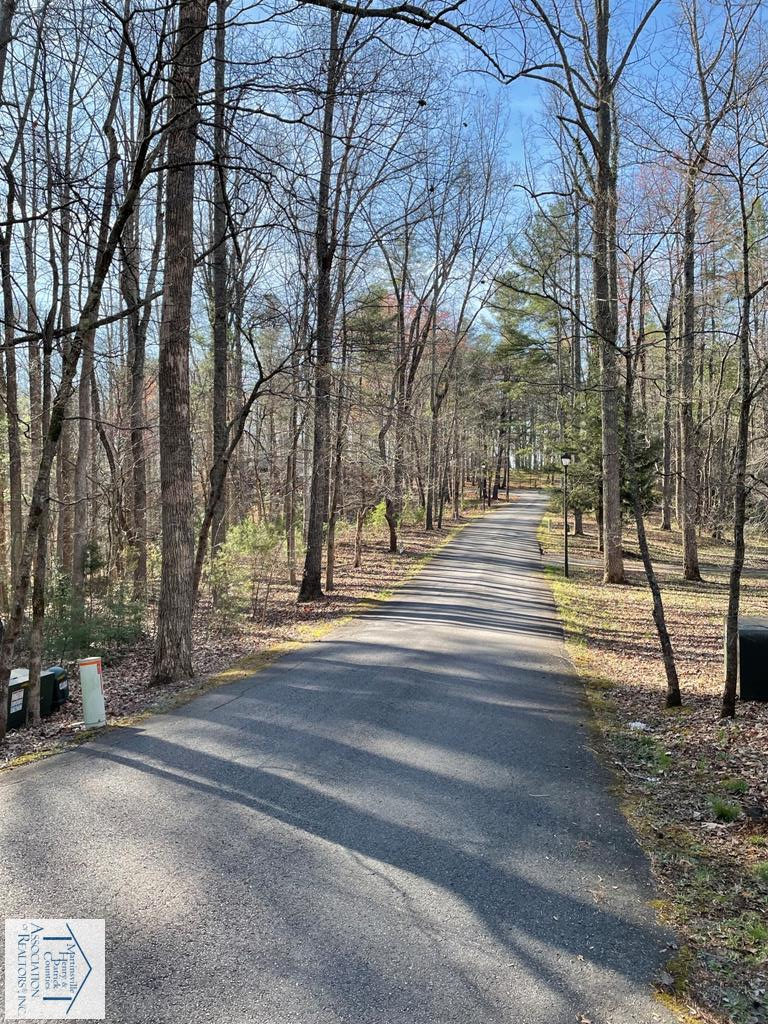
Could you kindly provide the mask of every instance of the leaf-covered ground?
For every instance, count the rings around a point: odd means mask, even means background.
[[[768,703],[739,703],[736,722],[725,722],[719,718],[723,670],[723,626],[727,597],[727,571],[732,549],[728,542],[701,538],[702,584],[682,581],[679,532],[663,532],[652,522],[649,533],[678,664],[685,706],[675,712],[664,708],[665,681],[651,609],[651,602],[632,529],[626,528],[628,586],[603,586],[594,523],[587,525],[585,538],[570,537],[571,579],[562,578],[562,518],[546,518],[540,533],[556,598],[563,614],[573,663],[586,680],[599,728],[598,742],[617,773],[628,815],[652,859],[661,895],[659,910],[678,932],[680,949],[669,965],[665,998],[685,1008],[688,1020],[760,1024],[768,1023]],[[750,539],[741,613],[768,617],[768,544],[757,536]]]
[[[456,532],[456,525],[448,521],[444,530],[428,533],[419,526],[405,525],[401,528],[402,554],[390,555],[381,530],[370,530],[364,547],[362,568],[354,569],[353,536],[342,532],[338,542],[334,589],[324,601],[298,605],[295,590],[284,578],[272,583],[266,619],[254,623],[245,616],[226,621],[212,612],[209,602],[201,601],[194,624],[195,678],[176,687],[153,688],[149,684],[154,642],[149,634],[114,658],[114,652],[100,652],[109,662],[105,670],[105,690],[108,724],[114,725],[148,711],[159,710],[185,700],[202,689],[249,674],[282,645],[309,640],[320,631],[366,607],[411,576],[429,556]],[[20,760],[32,759],[88,736],[82,721],[82,705],[76,680],[76,666],[69,665],[72,701],[37,727],[9,732],[0,744],[0,770]],[[467,502],[460,526],[487,511],[474,502]]]

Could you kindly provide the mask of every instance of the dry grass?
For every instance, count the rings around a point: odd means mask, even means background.
[[[539,535],[549,559],[554,591],[565,621],[572,659],[588,683],[606,755],[616,768],[625,794],[627,812],[652,858],[664,899],[660,909],[681,935],[682,950],[671,966],[677,997],[700,1019],[766,1024],[768,1020],[768,873],[762,866],[768,859],[768,704],[740,703],[735,724],[719,719],[722,680],[722,648],[731,544],[702,537],[700,553],[704,583],[682,581],[680,535],[649,523],[649,537],[663,589],[665,608],[677,658],[685,707],[677,712],[664,709],[665,681],[651,609],[651,602],[633,535],[627,530],[627,586],[603,586],[594,523],[583,538],[570,538],[572,578],[562,578],[562,518],[544,522]],[[752,536],[744,581],[743,614],[768,616],[768,541]]]

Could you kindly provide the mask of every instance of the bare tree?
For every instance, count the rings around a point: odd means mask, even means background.
[[[136,202],[143,181],[151,168],[154,155],[151,148],[153,136],[148,116],[145,132],[138,147],[125,193],[118,203],[116,195],[116,170],[119,158],[114,122],[122,86],[122,79],[131,27],[127,21],[121,24],[119,53],[107,98],[108,103],[103,126],[106,154],[102,199],[92,273],[81,310],[63,355],[60,384],[51,406],[50,419],[42,447],[17,566],[9,619],[0,649],[0,737],[5,732],[7,709],[6,694],[15,645],[23,622],[31,581],[31,571],[39,534],[48,502],[50,475],[71,396],[81,354],[87,337],[99,321],[99,309],[110,266]],[[152,111],[160,69],[157,64],[151,74],[145,76],[142,100],[147,116]]]
[[[565,28],[566,11],[554,4],[548,5],[542,0],[529,0],[525,6],[528,16],[544,37],[542,56],[517,73],[545,81],[561,92],[570,106],[562,121],[573,137],[576,150],[581,156],[582,171],[591,188],[593,255],[594,330],[599,341],[603,471],[602,522],[605,582],[618,584],[624,580],[622,545],[621,493],[620,398],[618,370],[617,265],[616,256],[617,178],[616,93],[643,32],[661,1],[653,0],[642,8],[616,56],[611,48],[611,0],[596,0],[590,16],[580,6],[571,28]]]

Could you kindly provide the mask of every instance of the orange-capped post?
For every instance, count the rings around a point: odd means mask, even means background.
[[[102,660],[99,656],[91,658],[83,659],[78,662],[83,705],[84,722],[86,726],[98,727],[106,725],[106,718],[103,679]]]

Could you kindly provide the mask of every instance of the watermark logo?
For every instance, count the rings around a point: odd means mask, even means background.
[[[105,920],[61,919],[7,919],[5,925],[5,1019],[47,1019],[100,1020],[105,1019]]]

